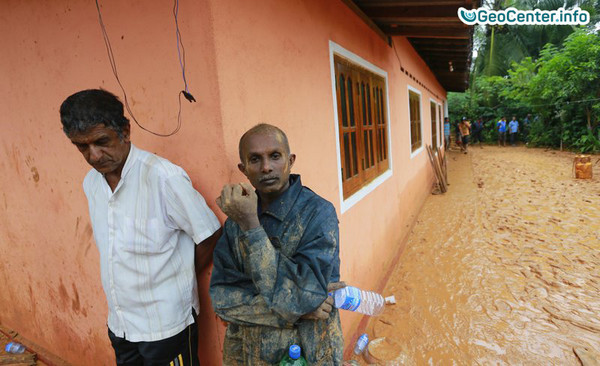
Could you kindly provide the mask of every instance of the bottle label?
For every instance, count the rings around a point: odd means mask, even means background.
[[[347,310],[354,311],[359,307],[361,300],[360,295],[360,291],[358,288],[350,286],[345,287],[346,293],[346,297],[344,303],[339,307],[342,309]]]

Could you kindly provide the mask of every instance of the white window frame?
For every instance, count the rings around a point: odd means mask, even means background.
[[[437,127],[438,131],[437,138],[437,148],[441,147],[441,146],[444,141],[443,120],[443,116],[444,115],[440,115],[440,107],[443,107],[443,103],[438,101],[435,99],[430,97],[429,99],[430,103],[432,102],[437,105],[435,109],[436,111]],[[443,114],[443,110],[442,113]]]
[[[444,124],[443,107],[443,103],[441,102],[439,103],[438,104],[438,111],[439,117],[438,121],[440,132],[440,134],[438,134],[438,138],[439,142],[438,141],[438,146],[440,150],[443,145],[444,141]]]
[[[409,139],[408,146],[410,154],[410,158],[412,159],[424,150],[424,145],[425,145],[424,141],[423,130],[423,119],[422,92],[418,89],[407,84],[407,105],[408,117]],[[419,106],[421,122],[420,124],[421,136],[421,146],[413,152],[412,149],[412,135],[410,113],[410,96],[409,91],[413,91],[419,95]]]
[[[437,146],[439,147],[439,139],[440,135],[439,126],[439,108],[438,108],[440,105],[438,101],[433,98],[430,97],[429,100],[429,106],[431,106],[432,101],[435,105],[436,123],[436,129],[438,129],[438,131],[436,141]],[[431,141],[431,135],[429,140]],[[430,119],[430,123],[431,125],[431,121]]]
[[[388,77],[387,72],[330,40],[329,43],[329,52],[333,102],[334,120],[334,133],[337,155],[338,181],[341,215],[349,209],[365,197],[393,175],[392,147],[391,128]],[[387,137],[387,143],[388,169],[380,175],[346,199],[343,196],[343,187],[341,153],[341,149],[339,139],[339,120],[337,110],[337,98],[335,81],[336,81],[335,73],[334,54],[341,56],[374,73],[384,78],[386,90]]]
[[[448,105],[447,100],[443,100],[445,101],[442,101],[442,112],[443,116],[442,117],[443,119],[447,117],[449,117],[448,112]],[[449,149],[449,147],[445,146],[444,145],[444,150]],[[445,135],[443,135],[444,141],[445,144]]]

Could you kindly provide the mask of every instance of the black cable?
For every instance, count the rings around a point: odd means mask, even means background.
[[[183,93],[186,98],[189,102],[196,101],[189,91],[185,72],[186,68],[185,48],[183,44],[182,39],[181,33],[179,29],[178,18],[178,12],[179,0],[174,0],[173,13],[175,21],[176,31],[177,49],[180,66],[182,70],[182,76],[184,83],[184,88]]]
[[[397,51],[393,38],[392,36],[391,40],[392,44],[392,48],[394,49],[394,53],[395,53],[397,59],[398,59],[400,66],[401,67],[402,67],[402,63],[398,54]]]
[[[119,77],[112,47],[104,24],[98,0],[95,0],[97,10],[99,19],[99,23],[101,28],[111,68],[116,79],[123,93],[125,106],[135,123],[143,130],[160,137],[168,137],[177,133],[181,127],[181,95],[183,94],[187,99],[191,101],[188,95],[193,99],[192,95],[185,91],[181,91],[178,95],[179,111],[178,110],[177,124],[176,128],[171,132],[167,134],[163,134],[151,131],[140,124],[134,115],[130,107],[125,89],[122,84]],[[187,90],[187,83],[184,75],[184,80]],[[179,30],[177,25],[177,31],[179,35]],[[185,56],[184,58],[184,66],[185,64]]]

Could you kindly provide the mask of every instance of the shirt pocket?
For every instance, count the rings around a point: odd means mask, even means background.
[[[129,217],[125,216],[123,221],[122,230],[122,236],[123,240],[119,243],[121,248],[127,252],[139,254],[151,254],[164,252],[166,248],[164,237],[165,227],[158,218],[147,218]]]

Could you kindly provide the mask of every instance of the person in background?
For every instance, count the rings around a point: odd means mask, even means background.
[[[462,138],[460,133],[459,126],[461,122],[460,120],[456,120],[455,125],[454,123],[455,135],[455,142],[457,146],[458,147],[459,147],[461,151],[463,151],[462,142]]]
[[[517,135],[519,128],[519,123],[516,119],[516,116],[513,116],[508,126],[510,135],[510,142],[512,146],[516,146],[516,141]]]
[[[502,143],[502,146],[506,146],[506,130],[507,128],[506,119],[504,116],[497,122],[496,126],[498,133],[498,145],[499,147]]]
[[[450,148],[450,122],[449,117],[445,117],[444,120],[444,134],[445,148],[448,149]]]
[[[100,255],[101,278],[108,304],[108,335],[115,352],[117,365],[167,365],[172,364],[198,365],[198,334],[196,316],[200,310],[197,289],[196,273],[209,265],[213,249],[220,232],[220,224],[201,196],[192,186],[190,179],[184,170],[165,159],[138,148],[130,142],[130,121],[123,115],[123,105],[116,96],[104,90],[92,89],[78,92],[68,97],[59,108],[63,131],[92,167],[85,177],[83,187],[88,203],[94,238]]]
[[[526,142],[527,141],[530,128],[530,125],[532,121],[532,117],[531,114],[527,114],[525,118],[523,119],[523,123],[521,127],[521,133],[522,141]]]
[[[484,125],[483,120],[480,116],[474,123],[472,127],[472,138],[471,143],[474,144],[478,141],[480,148],[483,148],[482,144],[483,140],[483,135]]]
[[[462,143],[461,147],[462,151],[466,154],[468,151],[468,147],[470,135],[471,127],[470,123],[467,119],[466,117],[463,117],[461,122],[459,124],[458,128],[460,135]]]
[[[338,310],[333,307],[333,298],[327,294],[346,285],[339,282],[340,274],[338,219],[333,205],[303,185],[299,175],[290,174],[296,158],[290,151],[287,137],[281,129],[269,124],[259,124],[247,131],[239,141],[240,162],[237,167],[251,182],[225,185],[216,203],[228,217],[223,233],[215,249],[210,294],[215,313],[228,324],[223,347],[223,365],[277,365],[293,344],[299,345],[309,365],[342,365],[343,339]]]

